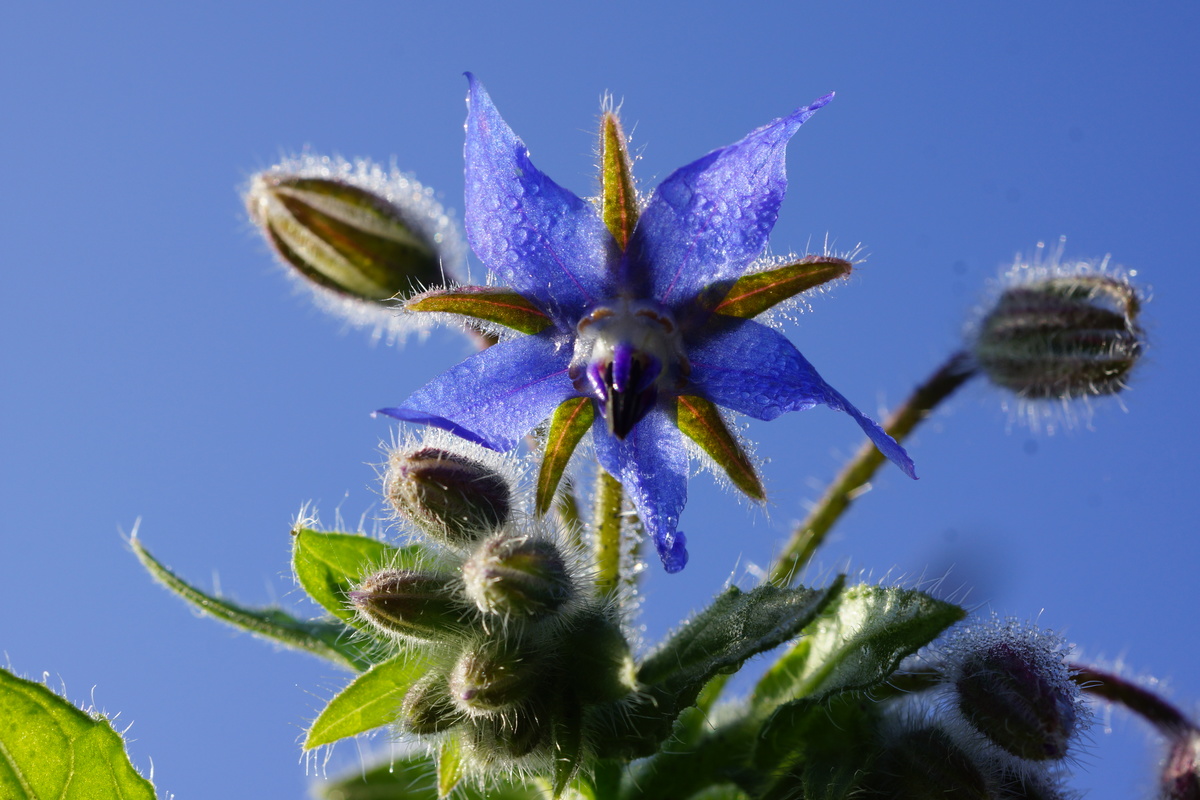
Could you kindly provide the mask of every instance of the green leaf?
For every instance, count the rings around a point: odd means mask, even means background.
[[[735,436],[731,432],[714,404],[700,397],[680,395],[678,399],[677,421],[679,429],[697,444],[722,468],[733,483],[748,496],[759,501],[765,499],[765,490],[750,459]]]
[[[293,568],[300,584],[315,601],[336,617],[356,626],[366,627],[355,613],[346,593],[359,585],[368,574],[384,567],[415,568],[421,561],[421,548],[417,545],[397,548],[373,538],[357,534],[325,532],[302,528],[294,531]]]
[[[309,729],[304,744],[306,750],[365,732],[394,722],[400,710],[402,701],[409,688],[430,669],[430,663],[419,653],[403,652],[392,658],[375,665],[360,675],[328,703]]]
[[[464,773],[464,754],[462,740],[456,736],[445,739],[438,749],[436,763],[436,788],[438,800],[444,800],[461,783]]]
[[[355,770],[346,777],[320,788],[321,796],[325,800],[438,800],[436,765],[433,757],[421,751],[371,768],[364,773]],[[489,780],[486,791],[469,782],[461,783],[457,788],[457,800],[542,800],[542,795],[536,790],[523,784],[501,780]]]
[[[492,287],[470,286],[451,289],[433,290],[419,295],[406,302],[404,308],[410,311],[452,313],[502,325],[526,334],[535,334],[550,326],[551,322],[546,315],[523,296],[509,289]]]
[[[854,792],[858,779],[876,750],[879,704],[861,694],[840,694],[828,701],[805,699],[786,704],[777,709],[757,737],[754,764],[758,770],[778,777],[762,795],[763,800],[787,800],[801,796],[808,800],[842,800]]]
[[[789,589],[768,585],[760,586],[747,593],[731,586],[706,609],[686,623],[644,661],[639,670],[639,681],[646,685],[662,687],[689,706],[706,682],[719,672],[734,671],[749,657],[773,648],[798,635],[826,606],[841,591],[843,580],[840,576],[830,587],[822,590],[798,588]]]
[[[811,255],[774,269],[742,276],[713,310],[723,315],[748,319],[756,316],[799,293],[834,279],[847,277],[853,268],[851,262],[830,256]]]
[[[580,707],[572,703],[568,703],[560,711],[561,716],[553,722],[553,767],[554,779],[552,793],[554,800],[561,798],[578,773],[583,762],[584,754],[582,738],[582,716]]]
[[[758,708],[768,708],[795,698],[811,697],[819,699],[841,691],[867,688],[887,679],[903,658],[931,641],[946,628],[964,617],[963,609],[915,590],[862,584],[845,589],[805,631],[805,635],[769,669],[755,688],[751,704]]]
[[[552,418],[537,482],[536,501],[537,515],[543,515],[550,509],[563,473],[579,441],[591,426],[595,416],[594,406],[589,398],[581,397],[567,400],[557,408]]]
[[[82,711],[41,684],[21,679],[0,668],[0,796],[6,800],[92,800],[96,798],[120,798],[124,800],[153,800],[155,793],[152,784],[136,772],[124,750],[124,741],[104,717]]]
[[[253,609],[211,595],[185,582],[149,553],[138,538],[131,538],[130,544],[139,561],[156,580],[204,613],[263,638],[327,659],[355,671],[366,669],[373,662],[369,653],[347,635],[351,632],[342,624],[316,620],[301,620],[277,608]]]
[[[626,248],[636,226],[639,210],[632,174],[632,170],[625,137],[617,115],[614,111],[606,111],[601,118],[601,158],[602,216],[606,226],[622,251]]]

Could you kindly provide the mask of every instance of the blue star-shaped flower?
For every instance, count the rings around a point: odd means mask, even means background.
[[[509,450],[564,403],[587,397],[594,407],[593,439],[598,462],[624,485],[668,572],[680,571],[687,561],[684,535],[676,526],[687,497],[688,455],[681,431],[683,401],[717,405],[762,420],[821,404],[850,414],[883,454],[914,478],[913,462],[896,442],[827,383],[783,335],[757,322],[721,312],[721,301],[764,250],[786,190],[785,153],[787,142],[807,119],[833,97],[828,95],[672,173],[640,208],[629,204],[637,222],[617,236],[596,206],[553,182],[533,165],[526,148],[500,116],[483,87],[470,74],[465,153],[466,202],[465,225],[469,243],[482,262],[543,323],[523,329],[532,333],[495,344],[446,372],[386,413],[404,421],[435,425],[496,450]]]

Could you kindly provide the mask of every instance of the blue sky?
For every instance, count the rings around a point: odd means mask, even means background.
[[[868,258],[850,282],[819,298],[788,332],[825,378],[869,414],[896,403],[952,350],[987,285],[1016,254],[1066,235],[1066,258],[1105,257],[1136,271],[1153,298],[1144,312],[1151,350],[1121,403],[1098,403],[1089,423],[1048,437],[1013,422],[999,392],[973,384],[925,426],[909,447],[922,478],[915,484],[889,466],[817,557],[821,567],[911,583],[922,578],[999,614],[1036,619],[1078,643],[1086,657],[1164,680],[1181,706],[1200,709],[1196,494],[1197,221],[1200,6],[1190,2],[995,3],[775,2],[697,2],[501,3],[10,4],[0,11],[0,138],[9,153],[0,200],[0,263],[4,267],[0,485],[6,531],[0,566],[0,648],[11,667],[121,716],[135,762],[177,797],[304,797],[317,770],[301,760],[296,738],[346,674],[197,618],[143,575],[121,538],[139,521],[143,542],[180,573],[247,603],[306,607],[287,574],[290,520],[310,500],[328,524],[378,516],[374,466],[393,429],[367,412],[394,403],[469,351],[462,339],[447,333],[397,352],[316,312],[283,278],[246,221],[237,189],[255,171],[300,150],[396,162],[461,211],[464,69],[477,73],[542,170],[582,195],[594,191],[593,129],[603,94],[620,101],[646,189],[677,167],[833,89],[839,97],[804,127],[789,147],[790,190],[772,240],[774,252],[862,245]],[[683,519],[693,562],[676,577],[650,570],[643,622],[653,640],[752,565],[761,565],[860,438],[850,419],[821,408],[750,426],[773,500],[763,515],[699,475]],[[1154,757],[1138,724],[1117,713],[1080,759],[1092,799],[1146,795]],[[357,763],[353,744],[337,749],[334,764]]]

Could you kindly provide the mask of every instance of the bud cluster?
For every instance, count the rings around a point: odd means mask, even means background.
[[[391,452],[384,481],[386,497],[394,512],[446,555],[430,570],[384,568],[365,576],[349,596],[359,617],[384,639],[423,650],[435,665],[406,692],[397,715],[401,730],[419,737],[456,736],[479,767],[543,765],[565,749],[586,747],[589,721],[627,700],[636,687],[632,651],[610,605],[601,602],[570,549],[544,525],[521,517],[513,481],[503,457],[447,435],[433,434],[423,443]]]

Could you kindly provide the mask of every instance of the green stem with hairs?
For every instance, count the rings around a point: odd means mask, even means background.
[[[818,548],[833,525],[848,508],[886,459],[869,440],[843,469],[805,520],[795,529],[769,572],[769,582],[779,586],[790,585]],[[886,421],[883,428],[898,442],[902,442],[937,406],[977,373],[969,354],[960,350],[949,357]]]
[[[600,597],[607,598],[614,596],[620,587],[623,491],[620,483],[603,469],[599,469],[597,479],[597,496],[593,511],[593,541],[597,591]]]

